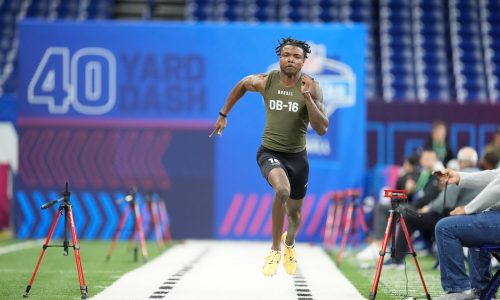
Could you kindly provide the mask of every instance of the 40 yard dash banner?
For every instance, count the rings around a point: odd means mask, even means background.
[[[327,135],[320,137],[309,130],[308,135],[308,150],[311,168],[309,191],[304,203],[304,225],[299,236],[303,240],[316,240],[320,237],[330,191],[360,186],[364,172],[365,158],[364,132],[365,128],[364,74],[366,29],[363,25],[307,24],[294,25],[194,24],[151,22],[86,22],[25,20],[20,23],[19,82],[19,101],[20,167],[15,186],[15,231],[18,238],[41,237],[47,233],[54,212],[38,209],[42,203],[57,197],[67,180],[74,197],[76,227],[83,238],[110,238],[124,209],[116,201],[134,186],[142,193],[155,192],[166,202],[169,211],[173,238],[267,239],[270,235],[271,189],[261,176],[255,161],[255,153],[260,143],[264,122],[264,109],[259,94],[248,94],[231,111],[227,128],[221,138],[209,139],[208,135],[229,91],[244,76],[278,68],[275,48],[280,38],[289,36],[308,41],[313,51],[303,69],[322,85],[330,126]]]

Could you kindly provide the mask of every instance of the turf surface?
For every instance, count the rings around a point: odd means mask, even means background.
[[[92,241],[80,240],[80,254],[86,282],[89,292],[89,296],[94,296],[118,279],[121,275],[142,265],[142,258],[139,253],[139,262],[134,262],[133,255],[129,242],[119,242],[109,262],[105,260],[111,241]],[[71,247],[68,256],[63,256],[63,248],[48,248],[45,254],[30,292],[29,299],[80,299],[81,297],[74,253]],[[41,252],[42,241],[38,246],[1,255],[0,256],[0,299],[21,299],[32,274]],[[150,260],[162,253],[154,242],[148,242],[147,247]],[[0,242],[2,246],[20,242],[12,239],[5,239]],[[62,244],[61,241],[54,241],[50,244]]]
[[[376,295],[376,299],[382,300],[403,299],[427,299],[412,256],[407,255],[405,260],[406,264],[406,268],[398,269],[383,266]],[[341,271],[358,290],[362,295],[368,299],[374,279],[376,268],[376,261],[364,262],[358,261],[355,256],[356,252],[350,252],[345,255],[341,265],[336,263],[338,253],[333,252],[331,256]],[[433,269],[437,259],[432,255],[421,255],[417,254],[417,258],[428,292],[433,300],[444,293],[441,287],[439,269]]]
[[[139,254],[139,262],[133,262],[133,251],[127,241],[119,242],[109,262],[105,260],[111,241],[91,241],[81,240],[81,257],[86,281],[89,291],[89,296],[95,295],[110,285],[125,273],[142,265],[142,260]],[[49,248],[46,252],[29,295],[29,299],[80,299],[80,290],[73,251],[71,248],[68,256],[63,256],[63,248]],[[0,299],[21,299],[35,266],[37,260],[40,255],[43,240],[37,246],[6,254],[0,255]],[[383,267],[376,299],[426,299],[419,276],[411,256],[406,257],[406,269],[392,269]],[[355,252],[349,252],[344,257],[342,264],[338,266],[341,271],[367,299],[371,289],[375,272],[375,262],[368,263],[358,261],[355,257]],[[435,256],[417,256],[427,288],[432,298],[443,294],[440,283],[439,271],[433,268],[435,261]],[[162,253],[157,247],[155,242],[148,242],[147,246],[150,260]],[[21,242],[8,237],[0,239],[0,247]],[[332,260],[336,262],[337,254],[332,252]],[[61,241],[55,241],[51,244],[61,244]]]

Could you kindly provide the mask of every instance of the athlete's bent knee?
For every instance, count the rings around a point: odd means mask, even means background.
[[[275,188],[275,192],[276,198],[283,202],[283,203],[287,201],[290,196],[290,189],[285,186],[279,186]]]

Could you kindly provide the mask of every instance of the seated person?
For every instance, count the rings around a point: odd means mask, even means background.
[[[421,154],[420,159],[421,172],[416,182],[410,178],[406,181],[405,189],[408,191],[409,203],[410,206],[417,209],[421,208],[429,203],[433,199],[437,197],[440,192],[439,180],[435,176],[431,176],[432,172],[444,169],[443,165],[439,160],[435,151],[426,149],[424,149]]]
[[[482,156],[481,161],[483,161],[483,160],[487,154],[494,153],[496,154],[496,157],[500,157],[500,125],[495,132],[492,140],[489,144],[485,145]],[[493,168],[500,167],[500,165],[498,165],[498,161],[497,160],[497,164],[493,165]]]
[[[438,170],[443,168],[442,164],[437,158],[436,153],[432,150],[423,150],[419,159],[420,169],[420,174],[410,171],[399,178],[396,189],[405,189],[409,191],[408,196],[412,199],[410,205],[419,208],[429,203],[432,199],[436,198],[440,191],[439,182],[435,176],[431,176],[432,170]],[[381,201],[374,207],[374,241],[364,250],[357,254],[357,258],[361,260],[368,259],[377,259],[387,224],[388,212],[390,208],[390,202],[385,202]]]
[[[463,188],[453,185],[441,191],[439,195],[427,205],[418,210],[419,216],[409,213],[404,215],[405,223],[410,235],[416,230],[420,230],[423,235],[430,239],[434,236],[434,230],[438,221],[448,215],[449,211],[458,206],[464,206],[474,199],[481,190],[476,188]],[[457,157],[460,171],[465,172],[476,172],[480,170],[476,167],[478,160],[477,152],[472,147],[463,147],[458,153]],[[402,264],[406,253],[406,249],[407,245],[405,236],[400,227],[396,240],[396,252],[393,263],[398,264]]]
[[[483,190],[466,206],[459,206],[450,212],[450,216],[442,219],[436,224],[435,234],[440,265],[441,285],[446,294],[438,298],[438,300],[455,299],[475,299],[477,294],[484,290],[491,276],[490,256],[488,252],[475,250],[469,251],[469,265],[476,267],[471,267],[468,276],[465,268],[462,247],[478,248],[484,245],[500,245],[500,169],[488,170],[471,173],[459,172],[449,169],[444,169],[440,178],[442,184],[455,184],[462,188],[479,188]]]
[[[390,202],[385,202],[382,200],[377,203],[373,209],[373,225],[372,242],[362,251],[357,254],[357,259],[362,260],[366,260],[377,259],[379,255],[378,255],[387,224],[388,210],[390,206]],[[420,173],[419,159],[421,158],[417,154],[413,154],[404,158],[404,161],[399,171],[399,175],[397,180],[395,189],[405,189],[406,182],[410,179],[416,182]]]
[[[486,152],[481,159],[481,169],[484,170],[491,170],[497,168],[498,164],[499,164],[500,158],[499,154],[496,153],[498,152],[492,151],[488,151],[490,152]]]

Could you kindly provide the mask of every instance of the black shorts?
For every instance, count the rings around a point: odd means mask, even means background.
[[[308,182],[309,170],[309,164],[306,150],[296,153],[286,153],[274,151],[261,146],[260,147],[257,152],[256,158],[262,174],[267,181],[268,177],[270,171],[275,168],[282,168],[285,172],[289,181],[291,189],[290,197],[291,199],[300,200],[306,195]]]

